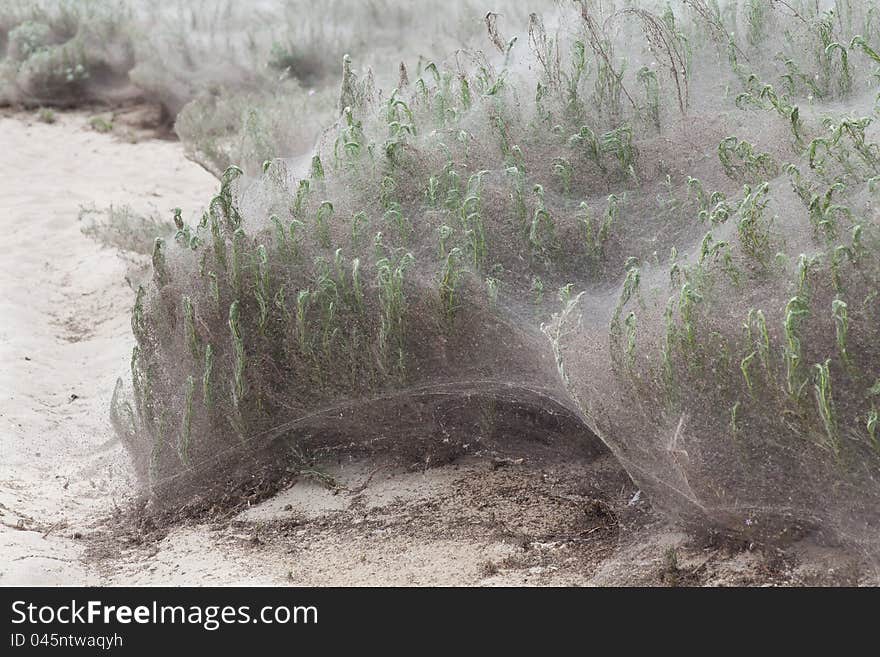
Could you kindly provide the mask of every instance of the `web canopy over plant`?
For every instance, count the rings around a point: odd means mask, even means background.
[[[599,436],[655,505],[688,525],[780,542],[813,530],[876,555],[880,510],[878,411],[880,388],[880,269],[876,199],[880,160],[875,128],[880,62],[880,18],[872,3],[640,3],[639,8],[584,0],[531,16],[521,26],[490,16],[487,51],[465,50],[400,71],[397,88],[383,94],[346,57],[337,121],[325,131],[311,160],[267,159],[257,176],[229,166],[198,225],[181,225],[173,240],[155,242],[153,282],[139,291],[131,320],[137,344],[131,358],[131,385],[119,383],[113,415],[145,483],[159,499],[198,491],[209,477],[244,477],[257,462],[278,463],[286,452],[309,448],[425,451],[417,435],[460,448],[479,440],[498,447],[525,428],[548,439],[574,433]]]

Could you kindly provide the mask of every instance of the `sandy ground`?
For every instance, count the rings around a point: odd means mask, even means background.
[[[216,188],[216,180],[184,158],[180,143],[148,139],[133,143],[118,134],[100,134],[89,127],[88,114],[70,113],[48,126],[25,114],[0,116],[0,216],[3,238],[0,267],[0,585],[249,584],[272,585],[747,584],[856,583],[860,575],[835,555],[813,550],[809,555],[698,543],[660,522],[609,455],[566,463],[468,458],[430,470],[355,461],[323,465],[270,499],[223,514],[164,527],[133,523],[127,512],[136,496],[129,461],[107,422],[109,399],[117,376],[124,376],[131,349],[129,259],[81,234],[80,205],[129,204],[136,212],[169,214],[176,205],[193,217]]]
[[[176,205],[196,209],[216,185],[211,176],[183,159],[179,143],[151,140],[135,144],[90,129],[85,115],[60,115],[52,126],[35,121],[30,116],[0,117],[0,199],[3,242],[0,260],[0,516],[0,584],[96,583],[100,580],[79,561],[84,548],[69,529],[123,502],[132,493],[129,465],[107,422],[107,394],[120,374],[132,345],[128,315],[133,295],[125,280],[127,265],[114,250],[104,249],[82,234],[78,217],[80,205],[128,204],[138,211],[168,213]]]

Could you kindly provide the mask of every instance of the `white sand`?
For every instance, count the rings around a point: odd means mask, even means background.
[[[104,249],[80,232],[79,205],[128,204],[138,211],[168,213],[176,206],[197,210],[217,185],[211,176],[183,158],[181,144],[154,140],[133,144],[90,130],[84,115],[59,115],[57,124],[48,125],[20,117],[0,117],[0,219],[3,237],[0,249],[0,523],[0,584],[70,584],[96,581],[77,561],[81,542],[65,538],[98,513],[106,514],[130,492],[130,467],[107,422],[108,393],[123,370],[132,345],[128,315],[134,295],[124,280],[126,266],[114,250]],[[25,529],[11,529],[22,521]]]

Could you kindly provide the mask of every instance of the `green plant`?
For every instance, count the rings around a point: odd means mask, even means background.
[[[703,297],[694,287],[691,283],[686,281],[682,285],[679,300],[679,309],[684,331],[684,340],[685,346],[692,350],[696,348],[696,315],[697,305],[703,301]]]
[[[56,113],[52,109],[48,108],[40,108],[37,115],[37,118],[40,122],[48,124],[54,124],[57,119]]]
[[[199,337],[195,327],[195,315],[192,301],[189,296],[184,295],[182,299],[182,303],[184,322],[184,330],[187,344],[194,359],[200,359]]]
[[[205,350],[204,369],[202,378],[203,398],[203,403],[206,409],[210,410],[214,404],[213,380],[214,360],[214,354],[212,345],[208,344]]]
[[[195,386],[195,381],[193,377],[189,376],[185,385],[184,400],[184,409],[183,420],[180,432],[178,446],[178,453],[181,460],[186,466],[190,464],[189,452],[191,441],[191,435],[193,412],[193,401]]]
[[[402,375],[405,370],[405,301],[404,279],[406,272],[412,265],[414,261],[412,254],[407,253],[394,260],[383,258],[376,263],[381,311],[381,323],[378,340],[378,347],[382,363],[387,369],[393,363]]]
[[[334,211],[332,202],[324,201],[320,206],[317,212],[316,219],[316,223],[317,239],[320,245],[325,248],[330,248],[331,244],[330,222]]]
[[[456,247],[451,250],[447,255],[441,272],[441,276],[439,286],[439,294],[443,313],[447,321],[451,323],[454,317],[457,307],[458,302],[457,295],[457,289],[461,273],[459,262],[461,258],[461,253],[460,249]]]
[[[492,277],[486,277],[485,282],[488,296],[490,304],[493,308],[497,306],[500,285],[500,281],[496,278]]]
[[[233,402],[236,407],[239,407],[243,400],[245,395],[245,368],[246,364],[244,343],[241,331],[240,316],[240,308],[239,301],[235,299],[230,306],[228,324],[232,340],[232,344],[235,360],[231,390]]]
[[[555,175],[559,177],[564,194],[567,195],[570,193],[573,170],[571,163],[563,157],[556,157],[553,162],[553,171]]]
[[[484,170],[474,174],[468,179],[467,192],[463,200],[459,211],[462,228],[469,242],[473,258],[473,265],[475,269],[480,269],[488,254],[488,248],[482,211],[482,200],[481,196],[482,178],[488,172]]]
[[[832,301],[832,313],[835,321],[836,333],[836,340],[839,352],[842,359],[845,364],[850,365],[851,361],[847,351],[847,338],[849,321],[848,318],[848,305],[842,300],[836,299]]]
[[[630,312],[624,321],[626,332],[626,338],[625,359],[626,365],[630,370],[634,370],[635,364],[636,336],[637,322],[635,312]]]
[[[827,440],[827,445],[836,455],[840,450],[840,441],[837,421],[832,398],[831,379],[829,367],[830,359],[814,366],[815,380],[814,387],[818,411],[825,429]]]
[[[645,112],[652,126],[658,131],[661,129],[660,108],[660,89],[656,73],[647,67],[643,67],[638,71],[637,78],[642,84],[644,88],[645,98]]]
[[[738,421],[739,414],[739,410],[741,406],[741,403],[738,399],[731,408],[730,411],[729,430],[731,435],[736,437],[739,432],[740,428]]]
[[[154,246],[152,254],[153,276],[156,285],[160,288],[167,284],[170,278],[170,274],[167,268],[165,256],[165,241],[160,237],[156,237],[154,241]]]
[[[545,205],[544,189],[540,184],[536,184],[533,191],[536,199],[536,204],[529,230],[528,238],[532,252],[547,257],[549,251],[556,247],[555,225],[552,218]]]
[[[741,245],[745,252],[761,263],[767,263],[771,241],[771,228],[775,217],[768,219],[765,215],[765,210],[768,203],[769,187],[768,183],[764,183],[754,190],[747,185],[744,189],[744,197],[738,207],[738,217],[737,230]]]
[[[469,426],[492,431],[504,406],[467,397],[484,380],[511,404],[587,426],[619,455],[632,479],[674,515],[701,529],[711,525],[762,542],[789,535],[790,525],[836,528],[842,511],[876,506],[876,397],[865,385],[879,372],[873,347],[880,337],[872,315],[880,292],[876,207],[880,159],[870,120],[877,62],[836,46],[852,24],[873,44],[880,30],[853,6],[832,19],[802,3],[802,19],[749,2],[733,7],[693,1],[652,14],[636,4],[578,2],[556,8],[563,30],[548,32],[539,18],[528,21],[531,69],[499,34],[502,23],[487,19],[497,59],[463,48],[452,64],[440,56],[393,69],[393,93],[379,68],[375,86],[343,59],[341,103],[312,151],[273,140],[272,115],[261,94],[235,110],[249,144],[280,153],[308,152],[301,181],[282,159],[224,170],[218,191],[198,226],[175,213],[176,237],[154,246],[154,275],[135,300],[132,422],[117,395],[115,417],[132,450],[150,451],[152,482],[174,477],[197,490],[199,481],[174,452],[174,434],[189,423],[190,459],[223,451],[232,478],[262,458],[284,459],[282,445],[317,444],[331,434],[338,445],[377,444],[362,431],[368,425],[390,443],[431,417],[455,445]],[[860,545],[869,545],[872,518],[863,515],[846,528]],[[628,20],[645,32],[644,52],[632,60]],[[201,379],[203,404],[187,413],[189,377]],[[266,43],[300,43],[274,35]],[[275,67],[280,86],[290,75]],[[450,424],[447,407],[463,416]],[[853,490],[867,500],[852,505]]]
[[[533,300],[535,304],[539,304],[543,301],[544,289],[544,284],[542,280],[538,275],[532,278],[531,284],[530,291],[533,295]]]
[[[785,340],[785,347],[783,353],[784,360],[786,367],[786,390],[789,396],[795,401],[799,400],[806,381],[802,379],[801,370],[802,352],[801,337],[799,330],[802,320],[809,312],[809,307],[805,299],[799,295],[790,299],[785,308],[783,325]]]
[[[81,229],[83,233],[106,247],[111,247],[126,251],[149,255],[153,252],[156,237],[168,238],[174,230],[174,224],[162,219],[155,215],[143,215],[136,212],[128,205],[111,205],[103,210],[93,206],[81,206],[78,219],[83,224]]]
[[[246,264],[245,260],[247,247],[245,234],[242,228],[236,228],[232,236],[232,246],[231,265],[229,270],[231,286],[236,299],[241,297]]]
[[[778,172],[778,166],[773,158],[767,153],[758,152],[753,144],[732,136],[724,139],[718,145],[718,156],[726,174],[734,180],[744,180],[748,182],[753,182],[761,180],[766,177],[775,177]]]
[[[107,119],[102,116],[94,116],[89,121],[90,127],[97,132],[102,133],[107,133],[113,130],[112,120]]]
[[[880,416],[876,408],[872,408],[870,412],[867,414],[866,423],[866,428],[871,446],[876,450],[880,450],[880,441],[877,434],[878,420],[880,420]]]

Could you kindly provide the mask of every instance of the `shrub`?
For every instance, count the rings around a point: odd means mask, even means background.
[[[411,440],[414,427],[464,442],[475,396],[494,397],[520,413],[542,407],[601,437],[659,508],[692,525],[780,541],[819,526],[827,535],[876,551],[879,507],[876,392],[880,371],[876,306],[880,293],[880,226],[872,209],[878,153],[869,125],[838,104],[792,113],[819,99],[871,104],[874,59],[855,48],[844,70],[841,58],[815,60],[808,53],[850,40],[846,30],[872,24],[867,14],[842,25],[808,7],[803,21],[773,4],[774,33],[787,34],[782,59],[765,56],[780,46],[764,12],[718,13],[705,3],[621,12],[582,1],[561,16],[570,31],[550,34],[536,15],[528,21],[529,36],[495,59],[475,52],[454,67],[431,61],[413,71],[408,85],[379,96],[344,62],[342,117],[325,133],[308,174],[271,162],[258,179],[228,168],[205,216],[184,244],[156,243],[154,283],[139,293],[133,319],[131,448],[157,499],[198,490],[206,476],[242,476],[261,464],[278,462],[280,448]],[[650,80],[647,112],[630,91]],[[643,34],[651,51],[642,53],[620,50]],[[781,77],[784,89],[771,95],[759,81]],[[490,39],[497,49],[501,24],[490,20]],[[450,427],[451,402],[465,422]]]
[[[150,256],[153,251],[156,237],[166,237],[173,234],[175,227],[173,222],[161,219],[155,215],[143,216],[128,206],[110,206],[104,209],[93,207],[80,207],[79,221],[83,222],[82,232],[105,246]]]
[[[73,106],[120,97],[129,88],[128,73],[134,65],[133,47],[129,32],[132,25],[132,12],[121,2],[90,0],[48,0],[30,5],[15,2],[0,10],[0,34],[5,35],[6,47],[5,58],[0,59],[0,104]]]

